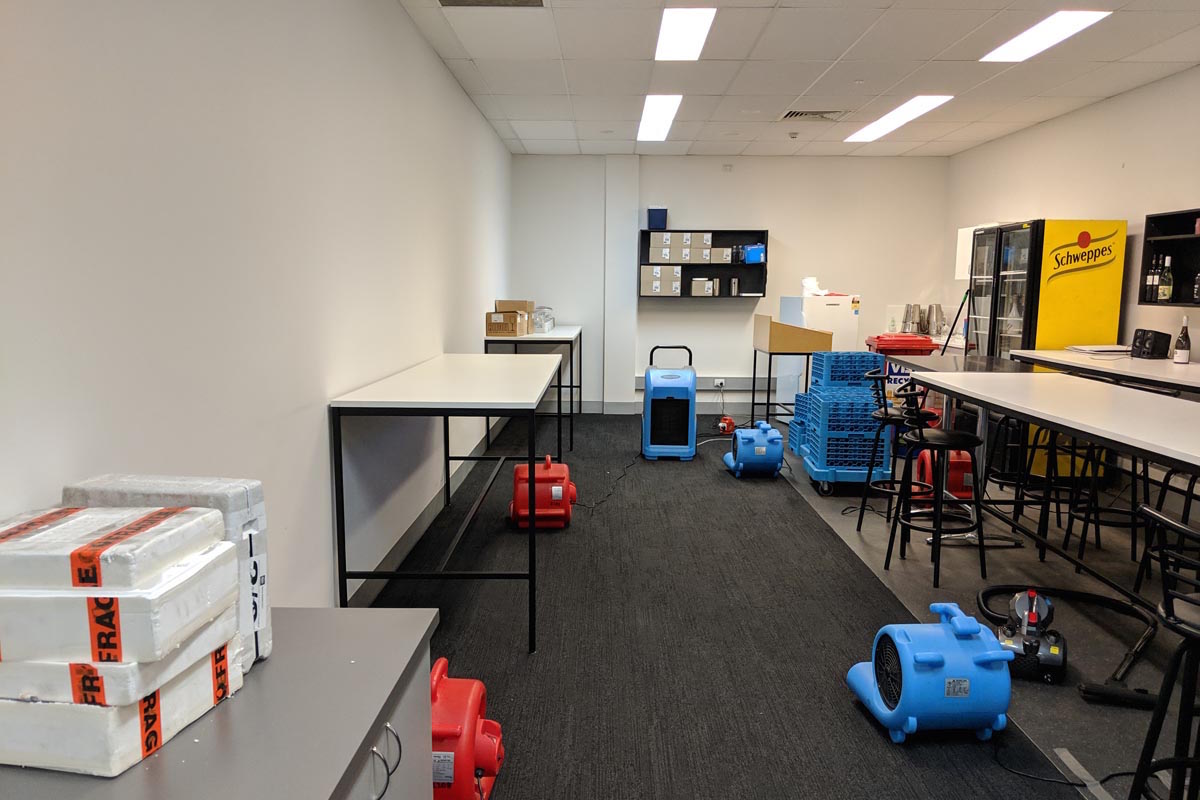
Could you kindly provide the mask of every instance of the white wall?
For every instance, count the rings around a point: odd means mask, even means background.
[[[511,262],[510,289],[514,299],[532,299],[539,305],[552,306],[558,323],[583,325],[583,398],[589,411],[596,410],[603,396],[604,248],[605,164],[603,156],[518,156],[513,157]],[[566,364],[567,349],[559,348]]]
[[[327,399],[444,351],[479,351],[483,311],[506,287],[510,155],[396,2],[380,0],[218,0],[202,3],[40,1],[0,4],[0,262],[3,310],[0,316],[0,516],[56,502],[62,484],[109,470],[240,476],[263,478],[270,515],[272,600],[279,604],[326,604],[334,599]],[[348,429],[347,458],[354,566],[372,567],[441,486],[440,428],[427,421],[385,421]],[[481,422],[455,426],[455,449],[469,449],[483,432]]]
[[[1136,305],[1145,215],[1200,207],[1200,68],[1194,68],[951,157],[948,229],[986,219],[1020,220],[1030,218],[1112,218],[1128,220],[1131,245],[1128,251],[1121,332],[1126,342],[1136,327],[1149,327],[1175,333],[1184,309]]]

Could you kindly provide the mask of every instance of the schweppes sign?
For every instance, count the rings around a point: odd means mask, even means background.
[[[1102,267],[1114,263],[1117,257],[1116,248],[1118,234],[1124,237],[1124,231],[1114,226],[1111,230],[1101,231],[1095,237],[1090,230],[1081,230],[1073,241],[1063,244],[1047,241],[1047,250],[1052,262],[1042,267],[1049,267],[1048,281],[1068,272]]]

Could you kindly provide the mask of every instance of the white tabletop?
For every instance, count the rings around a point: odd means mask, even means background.
[[[1146,453],[1158,455],[1177,463],[1200,467],[1200,403],[1059,373],[996,373],[914,372],[911,377],[919,383],[993,409],[1011,411],[1026,418],[1044,422],[1051,428]]]
[[[532,333],[521,336],[503,336],[489,335],[484,337],[484,341],[491,342],[560,342],[565,343],[577,339],[581,334],[583,326],[575,325],[557,325],[548,333]]]
[[[1041,364],[1069,370],[1073,369],[1108,375],[1116,379],[1162,386],[1168,386],[1185,390],[1200,390],[1200,364],[1175,364],[1169,359],[1135,359],[1126,354],[1113,354],[1083,353],[1067,350],[1013,350],[1010,355],[1014,358],[1032,363]]]
[[[330,401],[330,406],[340,408],[447,409],[471,410],[535,409],[556,376],[562,357],[557,354],[443,354]]]

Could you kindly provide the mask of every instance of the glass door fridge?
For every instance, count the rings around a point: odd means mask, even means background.
[[[1011,350],[1033,348],[1036,327],[1037,289],[1040,271],[1042,220],[1036,220],[999,228],[999,257],[995,283],[993,355],[1008,359]]]
[[[976,229],[974,236],[969,290],[970,300],[968,309],[967,342],[968,352],[983,355],[993,355],[993,311],[999,235],[999,228]]]

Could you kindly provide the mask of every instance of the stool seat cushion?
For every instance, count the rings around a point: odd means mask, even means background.
[[[881,422],[885,420],[901,424],[905,423],[906,413],[902,408],[888,407],[875,410],[872,414],[872,418]],[[919,413],[921,419],[926,422],[931,422],[937,419],[939,415],[935,412],[922,409]]]
[[[972,450],[980,446],[983,442],[978,437],[971,433],[958,431],[945,431],[938,429],[926,429],[922,431],[909,431],[901,436],[901,441],[907,445],[940,449],[957,450]]]

